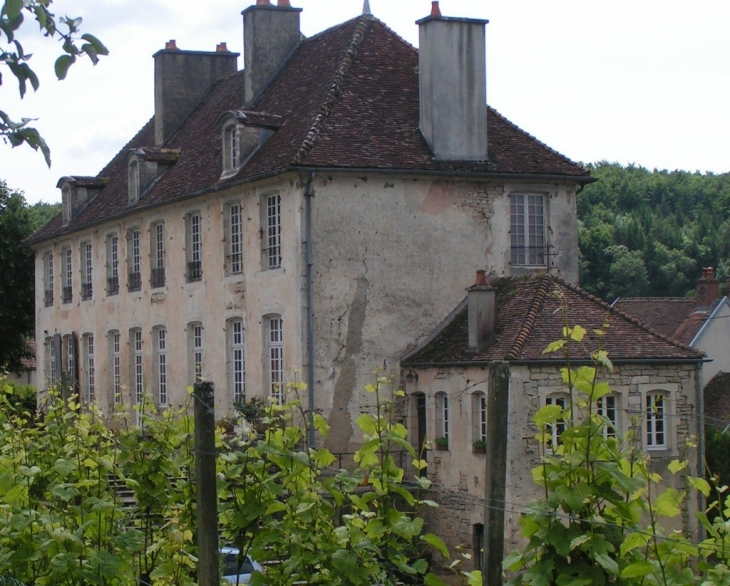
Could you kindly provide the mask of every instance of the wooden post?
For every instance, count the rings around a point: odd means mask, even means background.
[[[215,423],[214,400],[214,385],[210,382],[197,382],[194,386],[195,456],[197,511],[197,534],[199,565],[198,570],[198,586],[220,586],[218,532],[217,493],[216,482]]]
[[[489,381],[487,401],[487,433],[484,526],[485,536],[482,568],[483,574],[483,585],[502,586],[502,565],[504,550],[504,537],[507,451],[509,391],[510,366],[508,362],[492,362],[489,367]]]

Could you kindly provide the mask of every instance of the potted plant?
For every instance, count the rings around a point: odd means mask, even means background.
[[[259,432],[263,425],[262,419],[267,415],[267,404],[265,400],[259,397],[252,397],[251,399],[236,402],[234,406],[237,412],[241,414],[247,422],[251,424]]]
[[[449,442],[447,437],[440,436],[442,437],[436,437],[435,442],[436,450],[440,451],[444,451],[448,450]]]
[[[473,441],[473,453],[480,454],[485,454],[486,452],[486,441],[481,439]]]

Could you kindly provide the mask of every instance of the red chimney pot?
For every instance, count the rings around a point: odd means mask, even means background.
[[[474,286],[484,286],[489,285],[486,278],[486,270],[482,269],[476,271],[476,280],[474,284]]]
[[[227,45],[227,43],[226,42],[222,42],[216,46],[216,52],[228,52]]]
[[[434,17],[442,17],[441,13],[438,0],[434,0],[433,2],[432,0],[431,16]]]
[[[256,4],[257,6],[262,5],[271,5],[269,0],[257,0]]]
[[[172,39],[166,43],[165,46],[165,50],[177,50],[176,41]]]
[[[278,6],[281,7],[291,7],[290,0],[278,0]]]

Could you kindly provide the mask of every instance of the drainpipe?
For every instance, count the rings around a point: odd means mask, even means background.
[[[705,469],[704,448],[704,396],[702,388],[702,363],[699,363],[696,372],[695,382],[696,386],[697,431],[697,445],[698,467],[696,473],[698,477],[704,478]],[[698,510],[703,513],[705,509],[705,500],[703,494],[697,491],[698,497]],[[698,540],[701,541],[705,538],[704,528],[701,523],[698,526]]]
[[[312,228],[312,199],[314,195],[312,184],[316,173],[311,172],[305,191],[305,197],[306,265],[306,289],[307,311],[307,343],[308,365],[307,380],[309,404],[309,417],[308,442],[310,447],[315,448],[314,416],[315,410],[314,383],[314,343],[313,320],[313,274],[312,269],[313,263]]]

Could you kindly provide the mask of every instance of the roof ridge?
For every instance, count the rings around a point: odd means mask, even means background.
[[[554,284],[555,280],[549,275],[543,275],[540,279],[536,294],[533,297],[532,303],[527,313],[522,326],[516,337],[512,347],[505,357],[506,360],[513,360],[517,359],[529,337],[531,333],[540,310],[549,291],[550,284]]]
[[[577,163],[565,155],[554,149],[517,125],[508,119],[494,108],[487,103],[487,110],[498,117],[508,125],[537,143],[544,148],[555,154],[574,166],[581,169],[585,175],[590,175],[590,171],[586,169],[581,165]]]
[[[634,325],[682,350],[688,350],[699,355],[705,355],[697,350],[657,331],[637,318],[628,314],[603,300],[578,287],[569,284],[558,278],[556,278],[562,285],[570,289],[575,293],[589,300],[602,306],[611,312],[628,321]]]
[[[301,164],[303,158],[311,151],[333,107],[342,94],[342,88],[351,68],[353,62],[356,57],[363,42],[368,28],[373,20],[368,14],[357,17],[358,22],[354,30],[344,56],[334,75],[326,97],[313,121],[311,126],[294,157],[290,161],[291,165]]]

